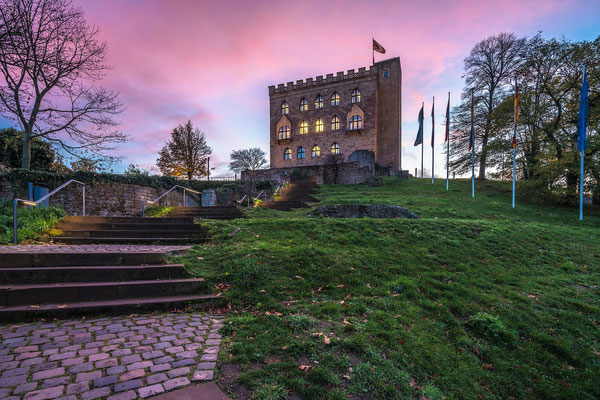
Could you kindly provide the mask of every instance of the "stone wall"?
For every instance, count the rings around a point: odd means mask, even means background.
[[[167,189],[150,187],[106,181],[100,181],[86,184],[86,214],[104,216],[130,216],[141,215],[143,201],[152,201],[167,191]],[[72,183],[54,195],[49,200],[50,205],[62,208],[70,215],[82,215],[82,185]],[[27,199],[27,190],[26,183],[21,184],[15,189],[9,180],[0,180],[0,197],[12,199],[15,195],[20,198]],[[165,206],[182,206],[183,198],[182,189],[175,189],[160,200],[157,204]],[[195,198],[194,194],[188,192],[188,196]],[[55,189],[55,187],[49,187],[50,191]]]
[[[317,176],[317,183],[322,184],[331,184],[335,183],[342,184],[358,184],[366,182],[373,177],[372,169],[368,166],[362,166],[358,162],[342,163],[336,166],[332,165],[322,165],[298,167],[280,168],[272,168],[267,170],[249,171],[243,171],[240,178],[244,181],[255,181],[268,180],[281,183],[289,180],[290,176],[294,175],[307,176]],[[337,167],[337,182],[335,182],[336,169]]]

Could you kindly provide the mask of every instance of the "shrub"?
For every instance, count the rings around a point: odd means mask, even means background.
[[[66,214],[62,209],[55,207],[34,207],[28,208],[20,206],[17,211],[18,219],[18,242],[30,239],[37,239],[42,236],[45,231],[49,229],[60,219]],[[11,243],[13,238],[13,217],[13,201],[6,199],[0,199],[0,243]]]

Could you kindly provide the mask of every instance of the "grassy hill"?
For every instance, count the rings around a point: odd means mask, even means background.
[[[516,211],[510,208],[510,186],[500,182],[478,184],[475,200],[471,199],[469,181],[451,181],[451,191],[445,192],[445,181],[398,180],[389,178],[383,186],[321,186],[319,197],[324,204],[363,203],[402,205],[422,217],[418,220],[332,219],[308,216],[310,209],[284,213],[272,210],[251,210],[247,219],[211,223],[214,242],[196,247],[184,260],[190,271],[207,278],[221,289],[229,304],[230,318],[223,329],[224,343],[218,377],[221,386],[240,398],[273,399],[296,398],[319,399],[402,399],[407,398],[438,399],[591,399],[600,397],[600,212],[586,208],[583,222],[578,221],[577,209],[534,205],[519,198]]]

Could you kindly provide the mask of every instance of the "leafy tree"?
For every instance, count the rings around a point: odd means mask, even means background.
[[[157,165],[162,174],[176,177],[185,176],[189,180],[198,177],[202,177],[207,175],[207,161],[212,151],[206,142],[205,135],[199,128],[195,128],[189,120],[185,125],[179,125],[171,132],[171,139],[163,147],[160,151],[157,161]]]
[[[77,155],[81,149],[99,155],[113,148],[114,144],[125,141],[127,137],[113,128],[118,124],[113,118],[123,110],[116,92],[93,86],[94,82],[100,81],[110,67],[105,64],[107,44],[99,41],[99,29],[86,23],[82,9],[73,6],[69,0],[0,0],[0,71],[3,81],[0,85],[0,114],[20,125],[23,131],[22,168],[30,169],[31,165],[33,140],[42,137],[51,142],[59,144],[68,154]]]
[[[133,164],[130,164],[123,174],[126,176],[131,176],[129,177],[138,176],[148,176],[150,175],[150,171],[146,169],[143,169],[137,165]]]
[[[267,165],[266,153],[259,148],[249,148],[251,149],[235,150],[230,154],[231,161],[229,165],[229,169],[237,173],[240,173],[245,170],[259,170]]]
[[[23,133],[13,128],[0,129],[0,164],[10,168],[20,168],[22,163]],[[38,170],[50,171],[55,169],[54,162],[55,164],[56,153],[49,142],[45,141],[40,138],[33,138],[31,145],[32,158],[31,169]]]

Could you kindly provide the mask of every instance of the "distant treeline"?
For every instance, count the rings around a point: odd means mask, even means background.
[[[566,39],[545,39],[538,35],[530,38],[517,36],[511,33],[500,33],[477,43],[464,61],[465,86],[462,93],[460,105],[453,107],[451,119],[451,170],[460,173],[471,172],[471,155],[468,149],[470,129],[471,90],[474,94],[476,142],[475,162],[476,173],[481,180],[487,177],[508,179],[512,178],[512,148],[515,77],[517,78],[520,96],[517,135],[517,175],[522,187],[532,190],[539,196],[549,196],[575,203],[579,187],[579,154],[577,148],[577,128],[579,99],[582,82],[582,67],[586,64],[589,87],[589,148],[585,154],[585,178],[584,193],[592,196],[596,204],[600,203],[600,139],[598,135],[600,120],[600,36],[593,41],[572,42]]]

